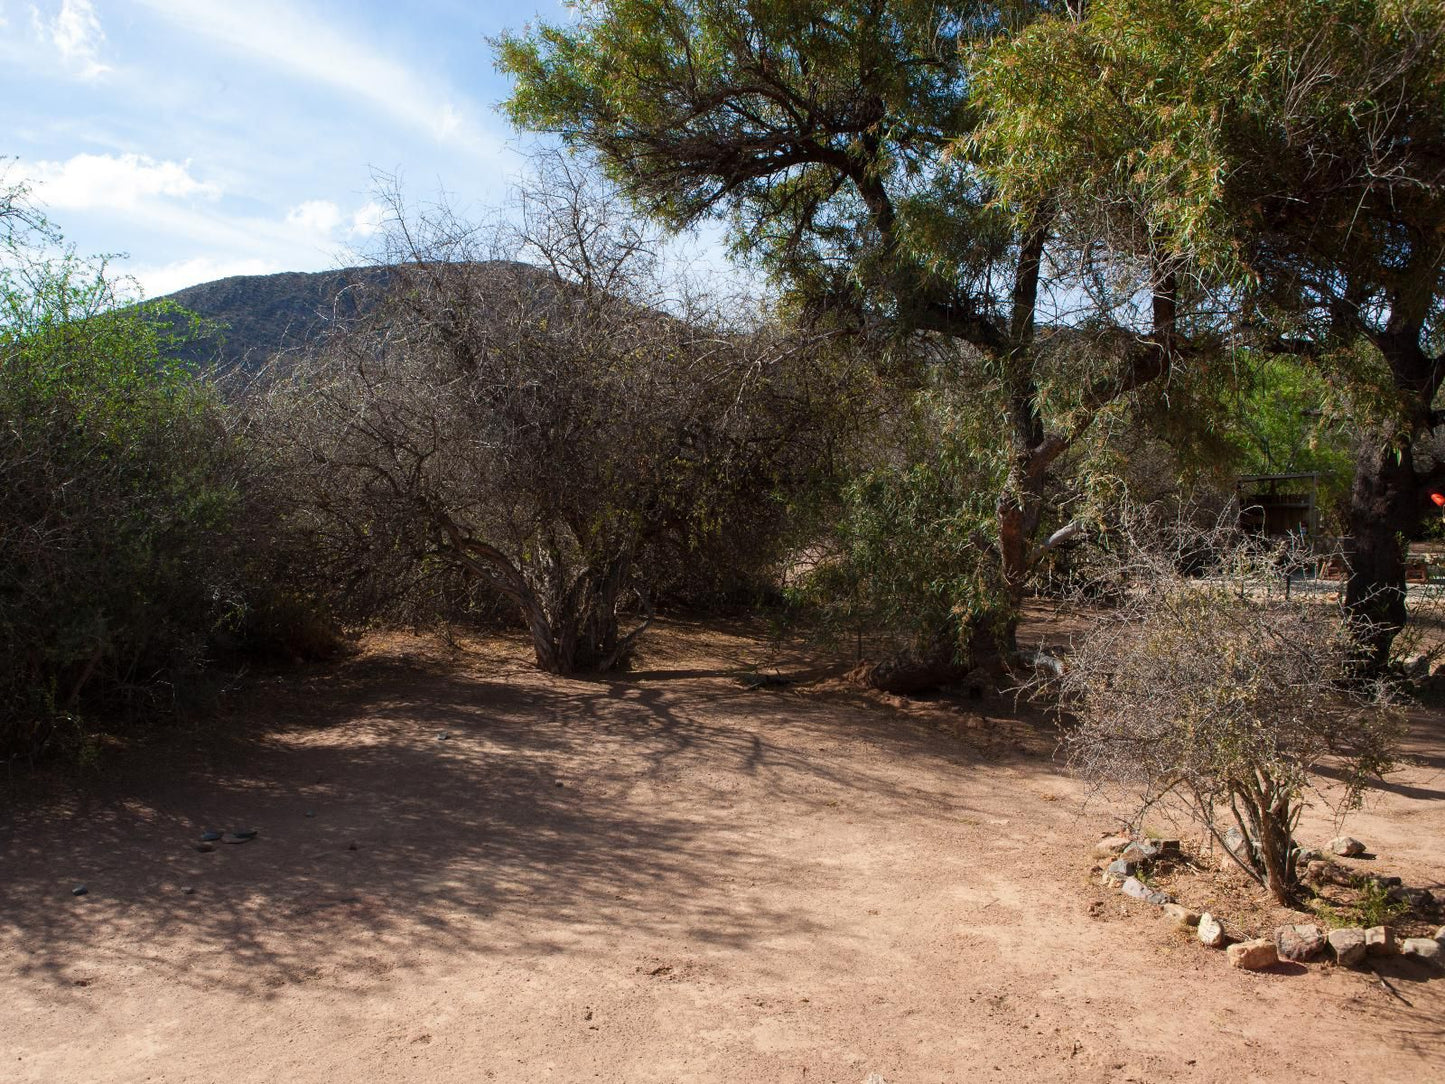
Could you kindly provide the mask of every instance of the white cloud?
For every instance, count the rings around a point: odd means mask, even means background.
[[[251,55],[293,75],[368,102],[404,124],[427,131],[437,141],[461,147],[488,157],[502,153],[503,144],[468,119],[464,109],[431,81],[366,44],[346,36],[329,21],[278,0],[255,0],[241,5],[232,0],[140,0],[144,4],[183,29],[212,38],[233,49]]]
[[[370,201],[353,212],[348,233],[352,236],[359,238],[367,238],[373,236],[381,230],[388,217],[388,210],[375,201]]]
[[[79,154],[63,162],[42,161],[20,168],[33,184],[38,197],[53,207],[73,210],[110,209],[133,209],[145,200],[157,198],[188,199],[194,197],[213,200],[222,194],[217,186],[198,180],[190,174],[189,162],[160,161],[134,153],[118,155]]]
[[[157,266],[132,266],[125,269],[128,276],[138,283],[145,296],[152,298],[165,296],[187,286],[232,276],[270,274],[284,269],[276,261],[260,257],[236,258],[197,257]]]
[[[311,233],[329,234],[339,226],[342,220],[342,213],[335,203],[328,200],[310,200],[291,208],[286,215],[286,223]]]
[[[109,71],[110,67],[100,60],[100,51],[105,41],[105,35],[98,16],[90,0],[62,0],[57,12],[49,19],[35,6],[30,7],[32,27],[40,38],[54,46],[67,68],[86,79],[93,79]],[[0,14],[0,26],[4,23],[3,14]]]

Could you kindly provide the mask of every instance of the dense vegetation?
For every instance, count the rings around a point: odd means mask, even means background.
[[[769,600],[834,636],[868,634],[867,684],[906,693],[1020,664],[1016,626],[1029,593],[1078,589],[1117,601],[1135,591],[1104,576],[1129,507],[1225,506],[1237,473],[1320,472],[1328,521],[1354,537],[1348,608],[1325,625],[1296,626],[1327,662],[1310,704],[1357,693],[1383,671],[1404,617],[1404,541],[1420,530],[1445,468],[1434,458],[1445,292],[1445,16],[1428,0],[1209,0],[935,5],[917,0],[608,0],[496,44],[516,123],[567,143],[485,230],[438,207],[411,212],[396,192],[374,266],[345,274],[209,284],[183,294],[223,329],[170,305],[135,304],[102,263],[78,259],[12,189],[0,204],[6,240],[0,290],[0,757],[32,756],[173,703],[210,661],[240,650],[303,658],[333,644],[337,628],[406,620],[519,621],[543,669],[565,672],[622,668],[659,605]],[[667,262],[666,231],[712,218],[726,223],[735,252],[771,283],[768,302],[718,296]],[[1155,577],[1155,596],[1205,607],[1202,619],[1275,634],[1276,617]],[[1079,656],[1104,674],[1168,614],[1123,607],[1112,621],[1114,656]],[[1230,640],[1243,690],[1279,685],[1264,660]],[[1176,672],[1180,704],[1222,695],[1204,667]],[[1257,734],[1291,715],[1272,700],[1238,717]],[[1293,874],[1270,860],[1255,871],[1282,894]],[[218,358],[248,380],[217,383],[204,368]],[[1285,821],[1299,781],[1279,773]],[[1075,688],[1084,715],[1109,697]],[[1159,659],[1137,656],[1143,689]],[[1197,553],[1173,572],[1215,567]]]

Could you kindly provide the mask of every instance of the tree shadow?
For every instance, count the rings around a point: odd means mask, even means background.
[[[175,983],[268,996],[293,983],[323,983],[345,993],[365,992],[419,953],[581,952],[586,933],[641,931],[743,950],[775,937],[817,933],[809,913],[737,888],[767,876],[765,840],[779,818],[833,815],[864,803],[959,817],[969,811],[958,795],[916,782],[910,757],[965,767],[977,757],[924,726],[836,697],[757,694],[725,678],[677,683],[572,681],[525,671],[486,677],[428,659],[374,658],[257,683],[227,719],[172,744],[140,750],[88,788],[63,787],[0,818],[0,941],[16,974],[58,986],[88,983],[102,964],[160,970]],[[256,840],[197,851],[201,831],[257,828]],[[833,753],[857,741],[885,744],[900,760],[860,762]],[[786,707],[786,724],[758,718]]]

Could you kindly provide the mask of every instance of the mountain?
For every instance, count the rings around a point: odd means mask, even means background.
[[[171,353],[198,368],[214,368],[224,373],[239,368],[255,372],[281,350],[299,349],[325,335],[335,324],[356,319],[384,290],[392,273],[385,267],[372,266],[311,273],[292,272],[255,276],[235,276],[189,287],[157,300],[172,302],[204,318],[209,328],[200,336],[184,342]]]

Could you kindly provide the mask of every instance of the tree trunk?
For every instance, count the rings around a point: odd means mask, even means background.
[[[977,670],[1000,666],[1005,656],[1002,644],[1014,642],[1016,622],[1004,619],[999,615],[987,615],[973,621],[962,633],[952,621],[935,632],[922,648],[907,650],[878,663],[861,667],[854,674],[855,680],[868,687],[896,695],[913,695],[959,681]]]
[[[1350,525],[1352,540],[1346,598],[1347,610],[1366,624],[1360,640],[1364,665],[1370,673],[1380,673],[1388,663],[1391,645],[1407,619],[1405,562],[1408,540],[1420,523],[1420,496],[1409,444],[1394,440],[1394,430],[1388,429],[1367,436],[1360,453],[1351,494]]]

